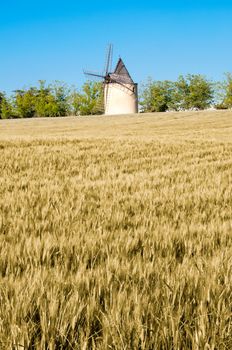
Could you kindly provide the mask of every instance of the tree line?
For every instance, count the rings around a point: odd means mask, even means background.
[[[78,90],[63,83],[57,81],[52,84],[48,84],[44,81],[40,80],[38,86],[14,91],[11,96],[7,96],[4,92],[0,92],[0,119],[17,118],[48,117],[54,117],[72,115],[95,115],[103,113],[103,91],[101,83],[88,81]],[[147,81],[140,90],[139,102],[141,112],[159,112],[189,110],[195,109],[200,110],[206,109],[212,107],[219,109],[227,109],[232,108],[232,73],[226,73],[224,82],[214,82],[199,74],[189,74],[185,76],[181,76],[175,81],[156,81],[150,78]]]
[[[161,112],[172,111],[195,110],[204,110],[212,107],[218,109],[227,109],[232,108],[232,73],[226,73],[224,82],[214,82],[199,74],[189,74],[185,76],[181,76],[175,81],[155,81],[149,78],[142,88],[140,104],[143,112]]]
[[[46,117],[55,117],[73,115],[82,115],[101,114],[103,111],[103,95],[101,83],[95,82],[86,82],[80,90],[70,87],[66,84],[58,81],[52,84],[46,84],[45,80],[40,80],[38,86],[39,87],[31,87],[27,89],[15,90],[9,98],[5,93],[0,92],[0,119],[19,118]]]

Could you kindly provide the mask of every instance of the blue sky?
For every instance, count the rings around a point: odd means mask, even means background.
[[[139,83],[145,81],[148,76],[161,80],[166,79],[176,79],[180,74],[195,73],[202,73],[215,80],[223,79],[223,72],[232,71],[232,19],[232,1],[196,0],[169,0],[157,1],[107,0],[90,1],[66,0],[61,1],[57,0],[23,0],[19,1],[13,0],[6,1],[0,0],[0,89],[9,92],[15,89],[35,85],[40,78],[49,81],[59,80],[79,86],[84,82],[83,68],[98,71],[103,70],[105,59],[106,47],[109,42],[114,43],[114,65],[120,55],[125,62],[133,78]]]

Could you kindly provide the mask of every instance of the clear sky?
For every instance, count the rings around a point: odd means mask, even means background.
[[[141,83],[149,76],[159,80],[168,79],[176,79],[180,74],[193,73],[200,73],[216,80],[222,79],[224,72],[232,71],[232,1],[220,0],[139,0],[95,0],[84,1],[74,0],[10,0],[6,1],[0,0],[0,89],[9,92],[15,89],[35,85],[40,78],[49,81],[59,80],[79,86],[84,82],[83,68],[102,72],[104,66],[107,43],[114,43],[114,65],[120,55],[125,62],[128,69],[135,81]]]

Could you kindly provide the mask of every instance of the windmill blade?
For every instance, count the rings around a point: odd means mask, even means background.
[[[111,52],[110,56],[109,65],[108,73],[112,71],[112,66],[113,52],[113,46],[111,43]]]
[[[118,84],[122,86],[126,89],[132,92],[133,93],[134,93],[134,89],[129,87],[118,80],[114,79],[111,79],[111,82]]]
[[[106,63],[105,68],[104,75],[107,76],[109,72],[110,69],[111,71],[112,60],[113,50],[113,46],[114,45],[110,44],[108,50],[108,52],[106,58]]]
[[[89,71],[84,71],[84,73],[86,76],[90,76],[97,77],[103,79],[105,78],[103,75]]]

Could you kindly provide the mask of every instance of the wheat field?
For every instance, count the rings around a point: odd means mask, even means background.
[[[0,347],[4,349],[65,349],[69,350],[106,349],[141,350],[168,349],[232,349],[232,111],[212,111],[208,112],[190,112],[108,117],[74,117],[51,119],[7,120],[0,122]]]

